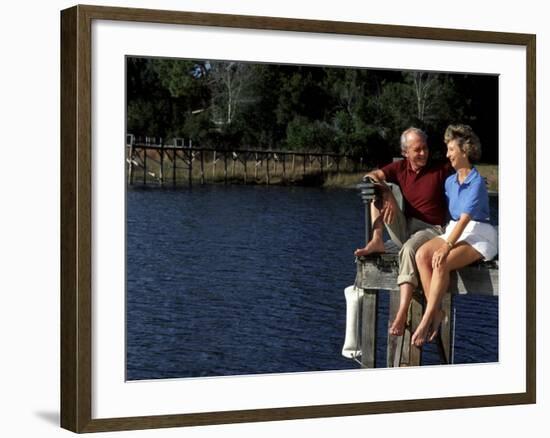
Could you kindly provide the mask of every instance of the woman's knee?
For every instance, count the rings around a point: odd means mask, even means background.
[[[431,266],[431,260],[432,254],[426,246],[421,246],[416,252],[415,258],[417,265],[426,265],[430,264]]]

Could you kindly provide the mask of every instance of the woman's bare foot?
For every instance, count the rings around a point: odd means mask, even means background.
[[[353,254],[358,257],[365,256],[370,254],[381,253],[385,252],[385,247],[382,239],[372,239],[364,248],[358,249]]]
[[[443,310],[439,309],[435,313],[433,317],[428,336],[428,341],[431,342],[437,337],[441,324],[445,318],[446,314]]]
[[[430,322],[425,322],[423,319],[412,336],[411,339],[411,344],[419,348],[425,344],[427,340],[428,332],[431,326]]]
[[[397,336],[401,336],[403,335],[406,324],[407,318],[407,312],[398,312],[394,320],[389,329],[389,331],[390,335]]]

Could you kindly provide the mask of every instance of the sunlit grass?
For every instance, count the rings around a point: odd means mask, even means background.
[[[268,161],[258,162],[251,160],[247,161],[246,166],[240,161],[230,159],[227,163],[227,169],[223,160],[218,160],[215,164],[211,158],[204,160],[201,171],[200,160],[193,160],[192,184],[199,184],[203,181],[208,184],[222,184],[226,182],[230,184],[268,184],[277,185],[302,185],[321,186],[327,188],[353,188],[360,183],[367,169],[358,171],[351,161],[340,165],[337,173],[335,164],[330,162],[323,162],[323,168],[318,160],[312,163],[306,161],[304,170],[304,163],[301,157],[297,157],[294,162],[290,160],[286,161],[284,167],[281,161],[270,160],[268,173]],[[188,168],[181,160],[177,160],[175,170],[171,159],[165,158],[161,174],[160,160],[151,157],[147,158],[147,171],[145,177],[147,184],[158,184],[162,182],[166,185],[183,185],[189,183],[189,175]],[[489,191],[498,192],[498,166],[493,164],[478,164],[476,166],[482,176],[486,178]],[[134,174],[133,183],[138,184],[143,184],[144,180],[143,166],[134,166]],[[141,164],[143,160],[135,160]]]
[[[494,164],[477,164],[476,167],[479,171],[480,175],[487,179],[488,191],[498,192],[498,180],[499,182],[498,166]]]

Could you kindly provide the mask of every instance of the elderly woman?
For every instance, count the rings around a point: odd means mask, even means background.
[[[416,253],[416,261],[427,304],[422,320],[413,335],[410,342],[420,348],[425,342],[432,341],[436,336],[441,322],[445,316],[440,307],[443,294],[448,290],[451,271],[459,269],[481,259],[490,260],[497,254],[497,243],[498,239],[496,230],[489,222],[489,201],[485,181],[472,164],[479,160],[481,153],[481,147],[479,139],[470,126],[464,125],[450,125],[445,132],[444,140],[447,145],[447,157],[456,172],[445,180],[445,189],[451,219],[443,235],[434,238],[423,245]]]

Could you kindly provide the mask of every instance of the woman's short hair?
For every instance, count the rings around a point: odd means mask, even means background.
[[[428,137],[426,133],[420,129],[415,127],[409,127],[409,128],[405,130],[402,134],[400,138],[401,152],[404,153],[406,152],[408,146],[407,141],[407,136],[409,133],[413,133],[417,134],[427,145],[427,139]]]
[[[446,130],[444,136],[445,143],[447,144],[451,141],[456,140],[460,149],[466,153],[468,160],[472,163],[478,162],[481,156],[481,144],[479,138],[469,125],[459,124],[454,125],[449,125]]]

